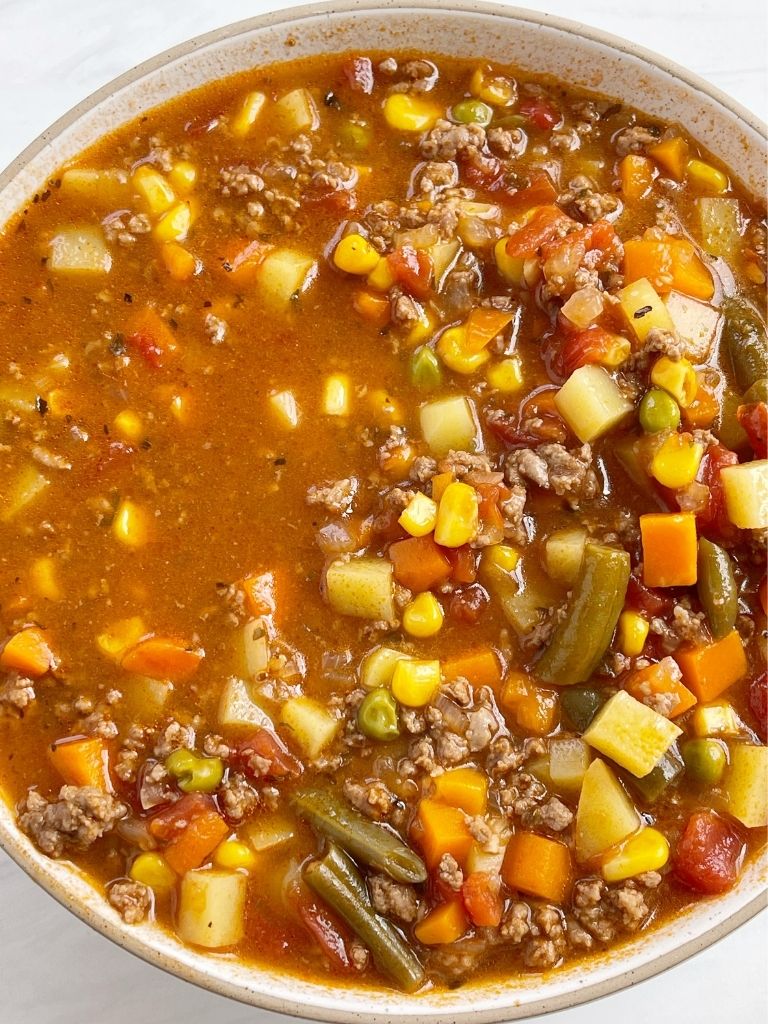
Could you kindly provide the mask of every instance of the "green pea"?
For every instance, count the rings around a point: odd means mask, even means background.
[[[727,762],[726,752],[722,743],[716,739],[708,738],[701,738],[688,740],[682,747],[681,751],[687,775],[698,783],[708,786],[715,786],[721,781]]]
[[[396,738],[400,734],[397,715],[397,703],[389,691],[383,688],[379,688],[368,693],[359,706],[357,718],[359,730],[373,740],[386,741]]]
[[[221,783],[224,772],[224,766],[220,757],[198,757],[193,752],[186,749],[180,749],[172,752],[166,760],[165,765],[169,773],[177,779],[177,784],[182,791],[187,793],[196,792],[213,792]]]
[[[490,123],[493,117],[493,110],[489,105],[477,99],[464,99],[452,108],[452,118],[459,123],[468,124],[473,123],[478,124],[484,127]]]
[[[422,390],[429,391],[439,387],[442,382],[442,371],[439,360],[434,351],[426,346],[421,346],[414,351],[410,359],[409,372],[410,379],[412,384]]]
[[[675,430],[680,424],[680,409],[673,397],[661,389],[651,388],[644,396],[640,404],[639,417],[641,427],[647,433],[656,433],[666,430]]]

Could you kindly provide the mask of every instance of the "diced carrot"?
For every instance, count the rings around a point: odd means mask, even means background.
[[[510,839],[502,866],[502,877],[507,885],[529,895],[559,903],[563,903],[570,885],[572,876],[571,856],[568,847],[561,843],[531,832],[517,832]]]
[[[676,181],[683,181],[688,161],[689,147],[687,141],[681,137],[677,136],[658,143],[648,148],[647,153],[654,161]]]
[[[177,243],[171,241],[163,244],[160,252],[162,260],[171,277],[177,281],[183,282],[189,280],[198,272],[198,268],[202,266],[193,254]]]
[[[748,672],[747,660],[742,640],[737,630],[733,631],[721,639],[712,643],[678,650],[674,656],[683,674],[683,679],[686,685],[700,701],[707,702],[716,698]]]
[[[447,679],[465,678],[475,687],[488,686],[494,689],[498,688],[502,680],[501,666],[497,654],[490,648],[473,652],[450,659],[442,663],[442,671]]]
[[[445,548],[441,549],[451,564],[451,579],[458,583],[474,583],[477,577],[476,554],[469,545],[463,545],[457,548]]]
[[[690,405],[680,411],[685,427],[705,429],[709,428],[714,422],[719,414],[720,409],[717,397],[701,379],[697,373],[698,383],[696,395]]]
[[[274,614],[276,607],[274,574],[270,572],[248,574],[243,580],[241,585],[245,598],[246,606],[251,615],[255,617]]]
[[[438,503],[448,485],[453,482],[454,476],[452,472],[446,472],[435,475],[432,479],[431,484],[431,495],[433,500]]]
[[[225,243],[218,254],[218,264],[221,269],[226,280],[233,288],[237,288],[253,284],[257,277],[260,265],[273,246],[256,240],[250,240],[246,238],[234,238]]]
[[[80,787],[89,786],[104,790],[111,790],[108,769],[108,754],[103,739],[96,737],[87,738],[83,737],[62,740],[55,743],[48,749],[48,757],[52,765],[68,785]]]
[[[377,294],[367,290],[362,289],[354,292],[352,300],[353,307],[360,316],[375,326],[381,328],[387,325],[390,319],[391,309],[389,300],[386,296]]]
[[[509,256],[516,258],[529,258],[537,255],[542,246],[559,236],[561,227],[565,224],[573,222],[557,205],[548,205],[537,208],[528,222],[511,235],[508,239],[506,249]]]
[[[417,298],[424,299],[429,296],[431,289],[431,280],[433,267],[430,255],[424,249],[416,249],[406,244],[389,254],[386,258],[393,275],[406,291]]]
[[[398,583],[417,593],[425,591],[445,581],[451,575],[451,564],[430,535],[422,537],[416,537],[396,542],[389,547],[389,555],[394,567],[394,576]]]
[[[513,319],[512,313],[485,307],[476,307],[471,310],[466,323],[465,348],[472,353],[481,352]]]
[[[504,904],[500,889],[500,876],[486,872],[473,872],[466,878],[462,887],[462,897],[465,909],[473,923],[479,927],[497,927],[501,921]]]
[[[179,875],[183,875],[188,871],[201,866],[206,859],[230,832],[229,826],[215,809],[208,809],[192,818],[187,825],[163,851],[166,861]]]
[[[629,154],[619,163],[619,172],[622,192],[624,199],[628,202],[635,202],[643,198],[652,185],[653,179],[653,164],[648,158],[634,154]]]
[[[171,329],[153,307],[147,306],[135,311],[128,320],[124,331],[127,344],[142,356],[149,365],[156,368],[164,366],[168,357],[173,355],[178,347],[176,339]]]
[[[436,907],[414,927],[414,933],[419,942],[425,945],[442,945],[452,943],[461,938],[467,930],[468,924],[462,901],[457,898]]]
[[[678,702],[668,714],[668,718],[674,718],[684,713],[697,703],[696,696],[681,682],[676,671],[677,667],[672,660],[665,658],[661,662],[648,665],[633,672],[623,686],[631,696],[642,703],[648,695],[669,694],[677,698]]]
[[[488,781],[487,776],[478,769],[470,767],[462,767],[446,771],[435,778],[433,798],[472,815],[481,815],[485,813],[487,803]]]
[[[510,194],[503,192],[499,194],[500,201],[504,203],[505,208],[511,212],[525,211],[538,206],[551,205],[557,201],[558,192],[548,174],[544,171],[536,171],[531,174],[529,186]]]
[[[428,798],[421,800],[417,817],[418,827],[418,839],[429,868],[436,868],[444,854],[451,853],[460,865],[464,864],[471,848],[473,838],[467,827],[464,815],[460,810],[432,799]]]
[[[511,713],[521,729],[543,736],[553,731],[559,719],[559,694],[555,691],[541,687],[532,682],[523,672],[511,672],[508,677],[503,688],[500,702],[503,709]]]
[[[710,272],[699,257],[693,244],[687,240],[667,236],[662,240],[650,238],[628,239],[624,244],[623,274],[627,284],[646,277],[657,292],[664,293],[674,289],[696,298],[710,300],[714,293],[714,283]]]
[[[643,554],[643,577],[646,587],[656,587],[689,586],[697,582],[697,544],[695,515],[688,513],[651,513],[640,516],[640,524]]]
[[[7,640],[0,654],[0,668],[7,670],[15,671],[32,678],[37,678],[45,674],[55,666],[56,660],[52,651],[48,644],[43,631],[35,627],[29,627],[18,632]]]
[[[156,679],[169,680],[173,682],[183,682],[190,678],[197,670],[205,652],[200,648],[190,648],[179,641],[168,637],[151,637],[141,641],[128,651],[122,659],[121,666],[126,671]]]
[[[483,533],[492,537],[492,542],[501,542],[504,538],[504,519],[500,505],[501,501],[509,497],[509,490],[499,485],[489,484],[477,484],[476,489],[478,496],[478,514],[483,526]]]

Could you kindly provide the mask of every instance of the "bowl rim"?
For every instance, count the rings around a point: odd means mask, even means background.
[[[561,31],[640,60],[704,94],[752,130],[763,142],[768,141],[768,127],[757,115],[716,86],[667,57],[614,34],[567,18],[489,0],[324,0],[268,12],[231,23],[187,39],[138,64],[98,88],[49,125],[0,172],[1,193],[37,155],[86,114],[117,93],[166,66],[199,50],[256,30],[282,26],[289,29],[322,15],[383,14],[400,9],[449,14],[476,14],[507,19]],[[291,998],[283,994],[244,988],[238,981],[215,977],[201,967],[152,947],[137,928],[116,920],[73,895],[66,883],[66,873],[78,869],[70,864],[65,872],[34,849],[15,824],[7,824],[0,812],[0,847],[37,885],[86,925],[148,964],[207,991],[274,1012],[332,1022],[383,1024],[444,1024],[446,1010],[425,1007],[423,1013],[378,1012],[375,1007],[376,989],[370,989],[371,1011],[363,1014],[358,1010],[321,1005],[301,995]],[[731,915],[706,927],[683,943],[626,971],[583,984],[559,995],[545,993],[526,1003],[522,1020],[593,1001],[658,975],[725,938],[768,906],[768,886],[763,882]],[[497,1022],[506,1019],[515,1006],[512,992],[509,1000],[488,1010],[448,1009],[451,1022]],[[290,972],[276,972],[291,980]],[[419,999],[414,999],[414,1011],[418,1011]]]

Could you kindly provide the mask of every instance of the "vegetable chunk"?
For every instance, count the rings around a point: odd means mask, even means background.
[[[661,759],[673,741],[683,733],[681,729],[646,705],[638,701],[625,691],[618,691],[600,710],[584,734],[585,741],[639,778],[648,774]]]

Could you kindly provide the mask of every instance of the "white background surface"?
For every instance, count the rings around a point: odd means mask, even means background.
[[[98,936],[57,905],[0,852],[0,1024],[253,1024],[279,1024],[287,1018],[247,1008],[201,991],[145,965]],[[191,36],[268,9],[271,4],[255,0],[0,0],[0,167],[4,166],[38,133],[87,94],[140,61]],[[548,4],[529,0],[528,6],[576,19],[631,39],[676,60],[710,80],[765,119],[768,102],[766,67],[768,28],[765,0],[642,0],[630,5],[617,0],[549,0]],[[728,1021],[755,1024],[766,1019],[768,1004],[768,915],[764,913],[717,946],[639,987],[592,1004],[548,1016],[546,1024],[646,1024],[713,1024]]]

